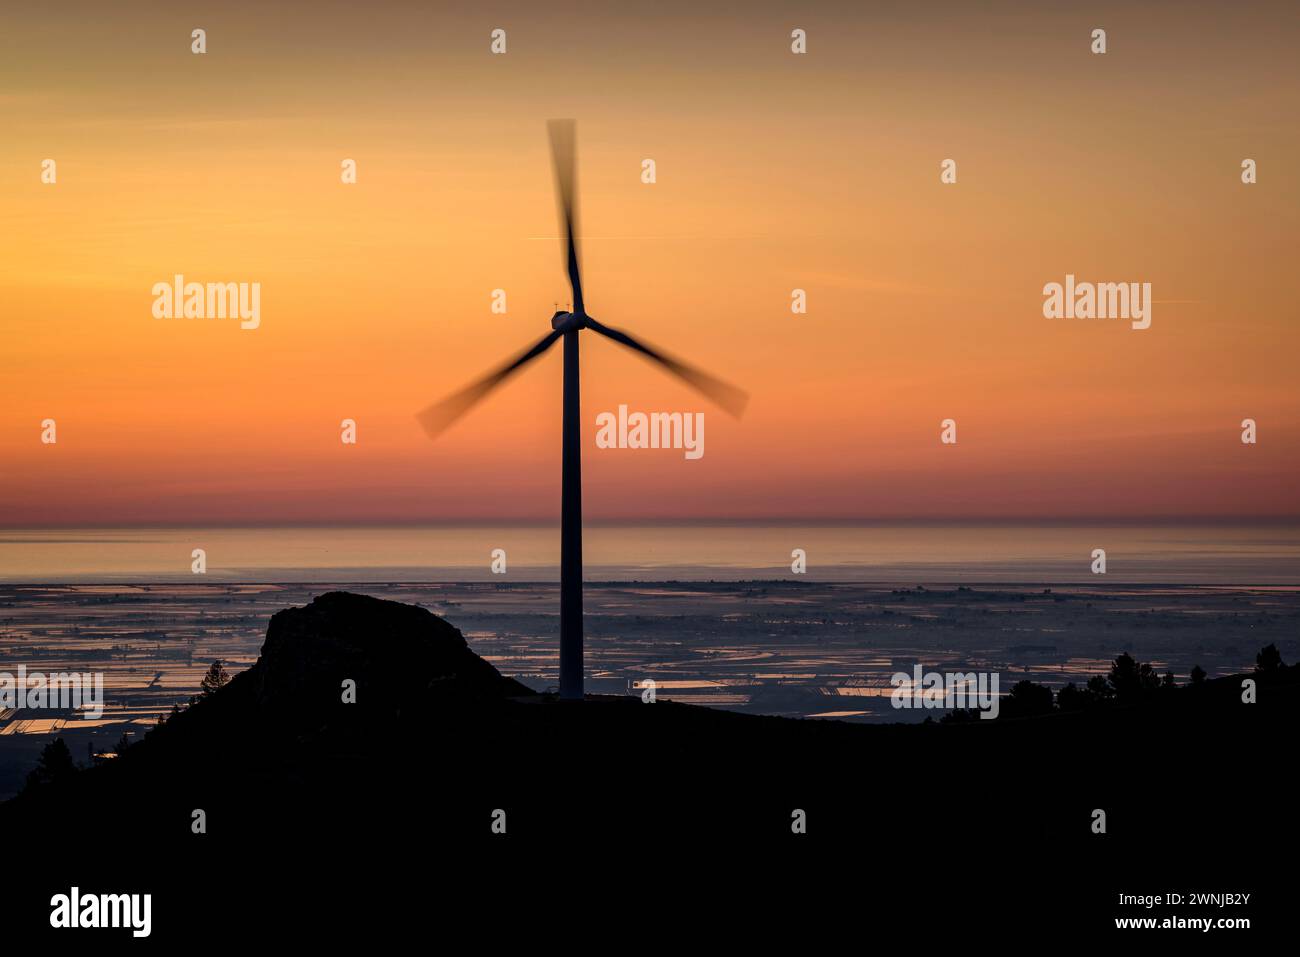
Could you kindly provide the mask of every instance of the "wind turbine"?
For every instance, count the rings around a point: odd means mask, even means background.
[[[551,320],[552,331],[512,361],[461,390],[419,412],[417,418],[431,438],[437,436],[518,369],[539,356],[563,337],[564,343],[563,391],[560,644],[560,697],[566,699],[583,699],[583,680],[581,453],[579,355],[579,332],[588,329],[636,351],[659,364],[738,418],[748,399],[743,391],[646,345],[623,332],[603,325],[586,313],[580,275],[577,216],[575,121],[553,120],[548,123],[564,249],[564,261],[572,291],[572,312],[556,311]]]

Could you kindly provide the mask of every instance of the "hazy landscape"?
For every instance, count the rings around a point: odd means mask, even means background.
[[[919,663],[931,669],[1000,672],[1003,692],[1023,676],[1053,687],[1105,673],[1112,659],[1125,650],[1182,681],[1198,663],[1211,676],[1248,669],[1258,648],[1275,642],[1287,660],[1297,659],[1300,590],[1294,587],[1170,586],[899,585],[768,580],[747,582],[587,583],[586,608],[588,692],[639,696],[650,679],[659,698],[753,713],[878,723],[924,719],[926,713],[891,708],[889,676]],[[14,794],[45,743],[62,734],[78,761],[90,763],[92,751],[106,754],[123,735],[135,740],[176,704],[189,702],[210,662],[220,659],[232,675],[255,662],[271,614],[337,587],[425,607],[462,629],[475,653],[536,691],[554,687],[558,668],[556,584],[486,582],[451,584],[314,584],[0,585],[0,657],[6,670],[103,672],[106,711],[95,721],[56,711],[0,713],[0,798]]]

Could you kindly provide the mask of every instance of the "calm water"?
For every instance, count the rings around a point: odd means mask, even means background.
[[[807,552],[807,580],[918,583],[977,582],[1093,582],[1240,584],[1300,584],[1300,526],[1294,524],[1229,526],[1037,525],[699,525],[594,525],[585,530],[586,577],[590,580],[674,580],[791,578],[791,550]],[[493,549],[505,549],[508,581],[552,581],[558,578],[559,537],[557,526],[425,527],[24,530],[0,531],[0,582],[149,582],[194,581],[191,554],[196,547],[206,550],[207,581],[241,582],[396,581],[501,581],[490,570]],[[1106,576],[1091,574],[1092,551],[1106,550]]]

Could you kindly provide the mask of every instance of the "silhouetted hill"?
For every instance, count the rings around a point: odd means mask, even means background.
[[[258,662],[213,694],[174,716],[113,762],[28,791],[0,808],[0,830],[73,843],[93,837],[98,853],[165,865],[193,858],[251,866],[253,849],[273,849],[275,862],[382,847],[486,868],[534,855],[664,857],[689,871],[701,853],[765,873],[773,880],[820,875],[833,859],[866,882],[891,874],[901,883],[985,875],[1034,895],[1043,891],[1033,875],[1045,869],[1104,909],[1119,882],[1136,889],[1173,876],[1202,884],[1243,882],[1242,820],[1286,826],[1297,714],[1296,667],[1260,678],[1259,704],[1240,703],[1240,679],[1227,678],[1136,705],[1015,720],[876,726],[749,716],[633,697],[564,702],[532,692],[472,653],[458,629],[423,609],[343,592],[274,615]],[[1107,833],[1092,833],[1092,811],[1106,810]],[[794,810],[807,813],[807,834],[791,833]],[[505,811],[507,834],[492,833],[492,814]],[[196,808],[206,815],[206,834],[191,832]],[[348,681],[356,682],[356,703],[343,701]]]
[[[470,651],[461,632],[424,608],[335,591],[321,596],[304,608],[291,608],[273,615],[258,662],[238,677],[240,693],[251,696],[249,703],[265,720],[314,728],[321,718],[349,717],[334,707],[342,701],[343,681],[355,681],[357,701],[365,701],[365,716],[399,718],[403,708],[417,702],[451,704],[475,700],[530,696],[534,692],[515,680],[501,676],[496,669]]]

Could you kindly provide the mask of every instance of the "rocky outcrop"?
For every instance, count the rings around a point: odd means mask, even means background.
[[[461,631],[424,608],[345,592],[331,592],[314,599],[309,605],[282,610],[272,617],[259,661],[239,678],[248,685],[255,706],[261,711],[312,713],[341,701],[345,682],[355,682],[355,698],[369,712],[401,709],[412,704],[530,696],[535,693],[514,679],[507,678],[470,650]]]

